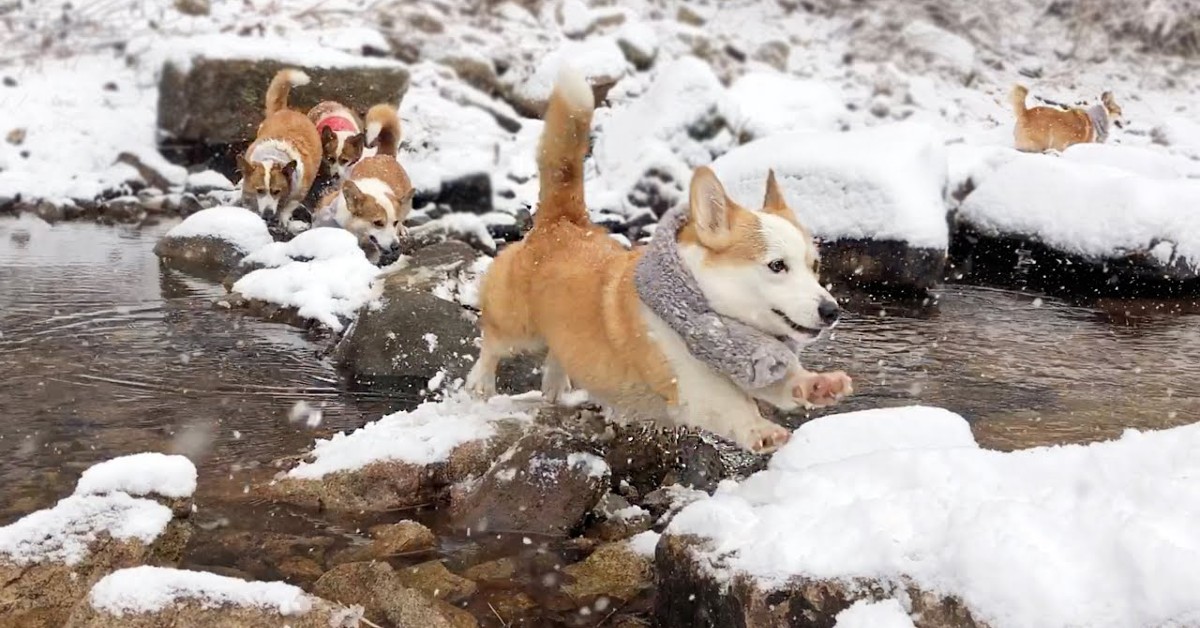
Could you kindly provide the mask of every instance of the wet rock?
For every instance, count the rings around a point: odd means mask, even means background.
[[[493,211],[491,179],[489,173],[473,173],[442,182],[441,189],[435,202],[448,206],[456,211],[473,213],[479,215]]]
[[[947,252],[940,249],[912,247],[906,243],[892,240],[839,239],[820,243],[822,279],[840,288],[851,288],[900,294],[922,294],[932,289],[942,281],[946,265]]]
[[[274,60],[218,59],[194,58],[186,72],[170,62],[164,66],[159,84],[158,127],[168,143],[230,144],[244,142],[253,137],[262,117],[262,100],[265,89],[276,72],[289,66]],[[307,85],[293,89],[290,104],[295,109],[303,111],[326,99],[334,99],[361,112],[380,102],[399,102],[408,85],[408,73],[400,63],[376,62],[358,67],[321,68],[302,68],[313,80]]]
[[[689,504],[699,499],[709,497],[706,492],[678,485],[669,485],[647,493],[641,501],[641,506],[649,511],[658,525],[666,525],[676,513]]]
[[[740,572],[718,578],[711,565],[697,558],[697,552],[708,550],[704,542],[694,537],[665,535],[658,545],[654,568],[658,576],[655,609],[657,625],[667,628],[734,625],[747,627],[834,626],[836,615],[859,599],[886,599],[896,595],[895,587],[866,579],[847,581],[796,579],[782,585],[768,587],[756,579]],[[978,628],[982,626],[957,598],[932,595],[909,585],[904,587],[911,601],[911,615],[921,617],[920,626],[942,628]]]
[[[706,491],[714,489],[719,481],[742,472],[743,458],[736,455],[736,447],[722,447],[717,440],[706,434],[691,431],[663,430],[634,425],[616,428],[614,437],[605,456],[616,478],[632,488],[640,496],[665,485],[678,484]]]
[[[537,607],[537,603],[528,595],[519,591],[494,591],[488,593],[485,598],[486,605],[493,610],[505,626],[526,624],[522,620],[530,616]]]
[[[316,583],[313,590],[316,595],[345,604],[357,604],[363,607],[367,618],[375,622],[398,626],[418,626],[422,628],[470,628],[478,625],[475,619],[465,612],[446,603],[404,586],[391,566],[382,562],[361,562],[339,566],[324,574]]]
[[[303,556],[289,556],[280,561],[277,567],[280,574],[286,581],[296,584],[307,586],[315,582],[324,572],[323,567],[313,559]]]
[[[500,583],[511,582],[517,573],[517,561],[511,557],[506,557],[476,565],[464,571],[463,576],[471,581]]]
[[[610,542],[623,540],[650,529],[653,523],[649,511],[630,504],[627,499],[619,495],[611,493],[603,498],[592,513],[595,520],[586,531],[586,536]]]
[[[183,184],[186,179],[186,170],[180,167],[169,163],[161,156],[156,154],[148,155],[139,155],[129,152],[122,152],[117,156],[116,163],[126,164],[134,168],[143,182],[147,185],[165,191]]]
[[[456,503],[452,503],[452,515],[456,528],[469,529],[475,534],[486,532],[519,532],[538,535],[565,536],[579,527],[587,514],[607,491],[610,475],[609,467],[587,442],[564,433],[555,431],[531,434],[519,441]]]
[[[338,554],[332,561],[337,564],[370,560],[380,560],[399,555],[405,555],[432,550],[436,545],[436,537],[428,528],[414,521],[403,521],[395,524],[387,524],[373,527],[370,531],[373,541],[365,546],[351,547]]]
[[[499,453],[505,450],[521,436],[524,427],[516,422],[494,424],[497,433],[489,439],[466,442],[452,450],[446,461],[423,466],[396,461],[377,462],[353,471],[331,473],[318,480],[283,478],[258,489],[263,497],[308,508],[341,511],[363,511],[378,512],[430,504],[443,499],[452,485],[485,472]]]
[[[456,575],[448,570],[443,562],[439,560],[435,560],[396,570],[397,577],[404,586],[420,591],[431,597],[453,603],[459,603],[471,597],[477,589],[477,585],[469,579]]]
[[[637,554],[625,543],[611,543],[600,547],[581,563],[568,566],[563,570],[570,582],[562,589],[579,604],[587,604],[601,596],[627,602],[653,586],[654,574],[652,561],[648,558]]]
[[[255,579],[274,579],[280,577],[308,584],[322,573],[320,565],[333,541],[330,537],[316,536],[302,536],[275,532],[224,529],[204,534],[198,534],[189,549],[189,555],[206,557],[206,561],[230,566]],[[314,577],[312,572],[313,564],[318,567]]]
[[[65,206],[44,200],[38,202],[33,208],[34,213],[40,218],[45,221],[52,224],[64,220],[66,216]]]
[[[144,218],[146,210],[141,200],[136,197],[123,197],[101,203],[99,210],[103,220],[119,224],[137,222]]]

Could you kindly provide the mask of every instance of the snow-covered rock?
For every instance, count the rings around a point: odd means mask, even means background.
[[[265,222],[255,213],[239,207],[223,206],[199,211],[191,215],[164,235],[156,245],[154,251],[165,263],[188,272],[219,280],[223,279],[234,270],[246,255],[273,242]]]
[[[300,317],[317,321],[334,331],[342,331],[345,321],[355,317],[360,309],[379,295],[375,282],[381,270],[368,261],[353,233],[337,228],[323,227],[306,231],[287,242],[272,242],[243,259],[243,264],[260,267],[233,283],[232,292],[246,299],[295,310]]]
[[[103,578],[92,587],[87,599],[71,616],[68,628],[99,628],[118,624],[132,627],[174,625],[217,625],[236,628],[283,624],[299,628],[352,628],[359,625],[363,609],[337,607],[294,586],[281,582],[255,582],[204,572],[146,566],[117,570]]]
[[[519,436],[521,426],[533,419],[533,403],[502,397],[483,402],[469,400],[464,393],[454,393],[444,400],[425,402],[413,410],[394,413],[352,432],[340,433],[328,439],[317,441],[308,459],[282,475],[265,490],[282,501],[342,510],[385,510],[425,503],[437,497],[450,485],[486,470],[491,464],[493,455],[510,444]]]
[[[925,56],[932,65],[949,69],[962,76],[966,76],[974,69],[976,52],[974,45],[961,36],[923,20],[914,20],[906,24],[900,34],[903,41],[913,52]]]
[[[798,79],[781,73],[760,71],[746,74],[735,81],[729,88],[729,110],[726,114],[732,128],[747,139],[761,138],[776,134],[800,131],[839,131],[846,113],[844,100],[834,87],[823,81]]]
[[[1200,618],[1200,602],[1193,593],[1200,584],[1200,549],[1184,541],[1200,522],[1200,467],[1193,453],[1200,444],[1200,424],[1156,432],[1127,431],[1118,441],[1003,452],[980,449],[972,439],[966,421],[942,409],[908,407],[826,416],[802,426],[764,470],[739,483],[725,482],[713,497],[692,503],[673,518],[659,552],[659,573],[677,582],[664,584],[659,608],[678,609],[688,617],[729,607],[709,598],[710,587],[729,586],[731,599],[753,613],[764,598],[778,608],[807,608],[818,617],[831,618],[857,600],[908,595],[911,614],[933,625],[1044,626],[1114,626],[1190,625]],[[690,581],[698,600],[689,606],[680,596]],[[957,618],[940,624],[930,612]],[[886,438],[904,432],[902,442]]]
[[[1200,215],[1191,209],[1200,204],[1200,179],[1162,179],[1135,173],[1142,165],[1132,165],[1138,151],[1126,155],[1125,151],[1085,149],[1076,155],[1113,160],[1119,167],[1083,163],[1083,159],[1026,154],[1008,160],[982,179],[962,203],[958,214],[959,222],[984,238],[1036,243],[1048,248],[1059,264],[1070,267],[1079,284],[1085,284],[1083,272],[1093,271],[1100,284],[1110,284],[1111,289],[1197,279],[1200,266]],[[1048,273],[1053,259],[1037,270]]]
[[[790,207],[817,238],[823,241],[823,264],[825,275],[835,280],[924,290],[939,281],[949,237],[945,197],[948,169],[941,137],[930,128],[913,122],[842,133],[793,133],[772,136],[740,146],[717,159],[712,166],[732,199],[748,208],[761,208],[768,171],[773,169]]]
[[[184,457],[142,454],[102,462],[84,472],[74,494],[59,501],[52,508],[36,511],[0,529],[0,606],[4,616],[20,625],[63,625],[71,608],[84,596],[92,584],[114,570],[150,561],[169,563],[178,561],[188,537],[188,527],[177,519],[171,508],[151,498],[189,499],[195,487],[196,468]]]
[[[530,75],[514,85],[509,100],[517,110],[528,117],[541,117],[552,90],[554,82],[563,63],[568,63],[585,77],[594,90],[602,95],[630,71],[631,67],[616,40],[610,37],[596,37],[583,41],[565,41],[556,49],[541,59]]]
[[[895,598],[876,602],[861,600],[853,604],[845,610],[836,615],[834,628],[915,628],[913,621],[900,603]]]

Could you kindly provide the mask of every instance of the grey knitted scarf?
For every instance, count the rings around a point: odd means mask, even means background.
[[[790,340],[781,340],[742,322],[719,314],[710,308],[695,279],[682,261],[678,247],[677,235],[688,219],[687,206],[681,206],[667,212],[658,223],[653,238],[636,267],[634,280],[637,293],[645,305],[681,336],[691,354],[717,371],[727,376],[745,390],[758,389],[780,381],[796,361],[800,346]]]
[[[1110,121],[1104,104],[1096,104],[1086,110],[1096,134],[1096,143],[1105,143],[1109,132]]]

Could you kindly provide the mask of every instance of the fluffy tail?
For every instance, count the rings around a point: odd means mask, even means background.
[[[1010,100],[1012,108],[1017,115],[1021,115],[1027,110],[1026,101],[1028,94],[1028,89],[1024,86],[1019,84],[1014,86],[1010,94]]]
[[[539,206],[534,216],[534,226],[564,219],[577,224],[587,224],[588,218],[584,197],[583,165],[589,146],[589,136],[594,107],[594,97],[591,88],[583,76],[565,64],[559,73],[544,116],[544,126],[538,149],[537,159],[540,185]]]
[[[396,156],[401,138],[401,131],[400,122],[396,110],[393,106],[385,104],[378,104],[369,109],[365,117],[366,128],[365,133],[366,145],[377,147],[377,154]]]
[[[310,82],[309,76],[301,70],[293,69],[285,69],[279,71],[273,78],[267,90],[265,100],[265,112],[267,116],[288,108],[288,100],[291,88],[306,85]]]

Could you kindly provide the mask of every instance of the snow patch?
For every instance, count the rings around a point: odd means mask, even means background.
[[[943,193],[947,184],[947,160],[941,137],[929,127],[914,123],[902,123],[843,133],[801,133],[778,135],[751,142],[735,149],[716,160],[712,166],[732,199],[749,208],[761,208],[768,170],[772,168],[790,206],[801,222],[822,239],[869,239],[902,241],[914,247],[947,249],[949,237]]]
[[[342,320],[354,318],[359,310],[378,296],[375,280],[380,273],[379,268],[369,262],[352,233],[338,228],[322,227],[303,232],[289,242],[275,242],[261,248],[244,259],[243,264],[259,264],[267,267],[249,273],[234,284],[232,290],[245,297],[296,309],[300,316],[316,320],[337,332],[343,329]]]
[[[836,615],[834,628],[914,628],[914,623],[902,605],[895,598],[879,601],[860,600]]]
[[[18,565],[51,562],[73,565],[85,560],[89,548],[102,534],[119,541],[139,541],[149,545],[163,532],[173,516],[170,509],[151,500],[138,498],[119,492],[104,495],[75,495],[60,500],[54,507],[32,513],[9,525],[0,528],[0,557]]]
[[[445,461],[453,449],[468,442],[490,438],[495,434],[495,422],[503,420],[531,421],[535,408],[509,397],[497,397],[485,402],[472,400],[464,393],[455,393],[440,401],[424,402],[414,410],[397,412],[349,433],[339,433],[330,438],[317,441],[310,456],[311,460],[300,464],[286,474],[290,479],[319,479],[330,473],[355,470],[376,462],[394,461],[416,465],[424,465]]]
[[[733,127],[755,139],[781,133],[801,131],[839,131],[846,112],[845,102],[839,92],[828,83],[816,80],[805,80],[774,72],[761,71],[749,73],[736,80],[729,89],[729,110],[726,114]]]
[[[782,586],[792,577],[823,579],[866,578],[899,585],[904,577],[926,591],[960,597],[977,618],[996,628],[1035,626],[1081,626],[1104,627],[1188,624],[1200,616],[1200,546],[1190,541],[1200,521],[1200,424],[1155,432],[1128,431],[1117,441],[1006,452],[983,450],[966,441],[966,421],[956,427],[948,412],[927,407],[826,416],[803,425],[764,470],[740,483],[725,481],[713,496],[685,507],[668,526],[670,534],[695,534],[711,540],[699,559],[718,574],[746,573],[771,586]],[[890,441],[906,423],[915,433],[901,444]],[[838,454],[820,457],[828,449]]]
[[[193,463],[185,456],[156,453],[141,453],[116,458],[94,465],[83,472],[76,486],[74,495],[79,496],[110,493],[118,491],[134,496],[156,495],[176,499],[189,497],[194,493],[197,483],[197,471]]]
[[[432,290],[433,295],[444,300],[475,308],[479,308],[479,293],[480,283],[485,275],[493,260],[491,257],[481,256],[455,275],[437,284]]]
[[[647,530],[631,537],[628,541],[629,546],[632,551],[640,556],[653,559],[655,555],[657,545],[661,536],[659,533],[652,530]]]
[[[585,471],[588,477],[595,478],[602,478],[610,474],[610,467],[604,459],[594,454],[586,452],[575,452],[568,455],[567,459],[567,463],[571,468]]]
[[[208,237],[228,242],[244,253],[251,253],[274,242],[265,222],[255,213],[240,207],[222,206],[202,210],[191,215],[182,222],[171,229],[164,237],[175,238]]]
[[[356,55],[322,45],[313,39],[274,36],[246,37],[227,34],[207,34],[189,37],[178,37],[155,40],[146,50],[140,51],[150,67],[159,67],[168,62],[181,72],[188,73],[194,62],[199,59],[222,60],[270,60],[286,65],[304,68],[380,68],[401,67],[400,63],[388,59]]]
[[[561,46],[542,58],[530,76],[515,86],[513,95],[530,102],[544,102],[549,98],[562,65],[567,62],[591,84],[604,83],[611,84],[629,72],[631,68],[620,48],[614,39],[609,37],[594,37],[584,41],[564,41]]]
[[[116,571],[104,577],[93,586],[88,599],[93,609],[118,617],[159,612],[181,603],[194,603],[205,609],[224,607],[256,608],[284,616],[306,615],[313,607],[312,599],[300,588],[281,582],[255,582],[204,572],[149,566],[140,566]]]

